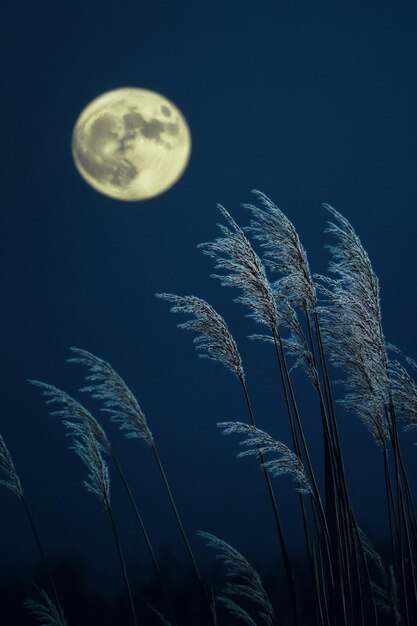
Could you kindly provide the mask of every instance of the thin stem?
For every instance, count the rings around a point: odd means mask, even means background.
[[[341,497],[343,504],[342,508],[347,526],[349,541],[349,548],[350,558],[354,560],[359,565],[355,546],[358,545],[361,554],[365,569],[366,579],[371,595],[374,618],[376,625],[378,622],[377,613],[373,591],[368,567],[359,536],[358,528],[351,504],[347,488],[346,479],[335,408],[330,378],[323,343],[317,311],[315,309],[313,313],[315,331],[319,352],[321,371],[324,382],[324,388],[326,396],[326,400],[330,418],[331,430],[335,454],[336,465],[338,469],[337,476],[338,484]],[[309,312],[305,308],[304,310],[309,330],[310,340],[314,356],[314,348]],[[361,614],[363,617],[363,610],[362,595],[359,589],[361,605]],[[360,580],[358,584],[360,588]],[[321,391],[319,387],[320,396]]]
[[[319,508],[319,514],[325,535],[329,539],[329,532],[316,480],[303,429],[289,375],[285,359],[283,353],[281,338],[275,329],[271,328],[274,340],[275,350],[279,366],[281,381],[283,387],[290,424],[291,430],[293,436],[294,450],[299,458],[302,458],[300,446],[296,434],[295,428],[289,403],[287,387],[284,378],[285,373],[290,393],[300,435],[304,453],[311,480],[313,492],[317,501]]]
[[[295,432],[295,428],[289,403],[288,393],[289,393],[306,459],[309,472],[311,477],[312,487],[314,498],[323,530],[323,535],[325,539],[328,571],[333,592],[332,599],[334,605],[336,604],[334,594],[334,581],[330,542],[330,536],[325,514],[323,510],[321,500],[308,450],[295,396],[292,385],[285,357],[281,338],[280,334],[276,328],[271,325],[271,331],[273,336],[274,342],[286,404],[292,432],[295,452],[300,459],[302,458],[300,446]],[[324,412],[322,412],[324,433],[325,437],[325,449],[328,451],[332,448]],[[342,598],[344,621],[346,625],[346,616],[343,586],[340,590]],[[333,495],[333,501],[336,502],[335,483],[333,479],[332,483]],[[328,454],[329,463],[331,468],[333,464],[332,455]],[[340,542],[340,537],[339,532],[335,533],[336,541]],[[331,469],[333,475],[334,477],[334,469]]]
[[[267,469],[264,466],[264,455],[259,451],[259,456],[264,474],[273,510],[275,522],[277,527],[281,551],[287,578],[294,616],[295,623],[299,624],[297,604],[297,596],[295,582],[286,544],[276,501],[271,482]],[[256,428],[256,424],[247,389],[246,384],[243,378],[240,379],[242,385],[252,425]]]
[[[396,517],[393,514],[394,505],[393,500],[392,485],[389,470],[389,466],[386,446],[384,446],[383,451],[384,472],[385,480],[386,493],[388,516],[390,535],[392,558],[392,562],[395,563],[396,557],[395,558],[396,553],[393,522],[395,522],[395,537],[399,540],[399,534]]]
[[[111,523],[113,533],[118,553],[123,575],[124,580],[129,600],[132,615],[133,623],[137,626],[137,621],[135,608],[133,598],[129,581],[125,564],[124,558],[122,552],[118,534],[115,523],[114,518],[111,507],[109,502],[107,502],[106,509],[108,512]]]
[[[368,566],[359,537],[359,531],[350,501],[349,494],[347,489],[346,478],[341,448],[334,401],[325,352],[321,335],[320,326],[317,311],[313,310],[314,326],[319,350],[321,371],[324,381],[324,386],[329,413],[331,420],[334,443],[337,456],[338,474],[346,510],[349,518],[350,551],[352,555],[352,545],[358,545],[361,554],[365,569],[366,580],[369,588],[371,597],[375,624],[378,624],[377,610]],[[309,330],[311,344],[313,345],[310,317],[306,308],[305,313]]]
[[[172,606],[165,582],[161,571],[147,531],[144,524],[143,520],[137,507],[136,502],[130,488],[125,476],[119,464],[117,459],[112,450],[111,450],[110,454],[124,486],[126,490],[140,527],[150,554],[158,577],[160,582],[163,593],[173,621],[176,623],[175,615]]]
[[[300,417],[297,404],[291,382],[280,335],[273,327],[272,330],[276,354],[279,365],[281,380],[283,386],[290,423],[293,424],[291,411],[289,406],[287,386],[289,391],[300,435],[304,453],[309,471],[315,501],[326,542],[327,555],[329,559],[328,563],[332,586],[333,586],[333,574],[330,556],[330,535],[326,518],[323,508],[320,495],[315,477]],[[296,437],[294,441],[295,450],[300,459],[302,459],[301,450]],[[325,428],[326,440],[329,444],[328,429]],[[284,380],[284,373],[285,373],[286,384]],[[295,430],[294,426],[291,431]]]
[[[28,520],[43,564],[54,598],[57,607],[60,608],[61,606],[54,579],[52,575],[50,566],[41,542],[40,537],[28,505],[26,500],[23,494],[19,496],[22,503]]]
[[[411,492],[409,483],[400,448],[399,449],[399,455],[400,467],[404,484],[405,490],[405,494],[407,498],[407,503],[408,513],[412,527],[413,531],[414,539],[415,544],[417,544],[417,522],[415,513],[415,509],[413,499]]]
[[[183,526],[165,473],[163,466],[155,445],[153,442],[152,449],[164,482],[175,517],[181,534],[191,561],[194,570],[198,580],[205,601],[212,617],[213,617],[213,608],[210,600],[208,596],[199,571],[196,561]]]
[[[399,528],[400,571],[402,576],[407,623],[411,624],[410,607],[407,595],[407,586],[408,578],[405,571],[406,560],[410,573],[413,590],[413,603],[415,611],[417,600],[417,592],[413,560],[409,530],[409,525],[405,510],[402,483],[400,473],[400,465],[399,461],[400,451],[398,434],[396,417],[393,405],[392,399],[390,399],[390,427],[391,441],[393,452],[397,499],[398,528]],[[407,559],[405,559],[403,541],[407,555]],[[405,536],[403,536],[402,528],[405,532]]]
[[[328,602],[328,597],[326,580],[323,563],[320,544],[318,547],[319,557],[320,571],[320,575],[322,586],[323,603],[325,607],[326,619],[327,624],[333,625],[333,615],[330,615],[330,612]],[[317,555],[316,558],[317,561]]]

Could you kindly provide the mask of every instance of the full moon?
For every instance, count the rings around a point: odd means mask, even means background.
[[[163,193],[178,181],[187,166],[191,149],[191,136],[186,120],[178,108],[164,96],[150,90],[135,88],[120,88],[103,94],[91,101],[82,111],[75,124],[72,137],[72,152],[75,164],[82,177],[96,190],[110,197],[122,200],[131,201],[147,199]]]

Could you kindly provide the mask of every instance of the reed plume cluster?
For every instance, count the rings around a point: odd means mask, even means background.
[[[198,247],[213,260],[220,285],[239,291],[234,301],[245,306],[252,321],[263,330],[249,337],[266,342],[276,358],[276,378],[281,390],[290,435],[288,441],[281,441],[258,426],[241,355],[225,319],[207,302],[198,296],[157,293],[157,297],[169,303],[173,313],[188,316],[178,327],[195,333],[194,343],[200,357],[221,363],[232,374],[241,390],[244,410],[237,420],[217,422],[222,434],[240,437],[238,458],[255,457],[261,466],[265,493],[277,533],[277,570],[283,569],[286,585],[282,596],[266,592],[260,576],[236,548],[207,531],[198,531],[224,566],[226,582],[222,589],[210,590],[200,572],[189,535],[179,511],[153,435],[136,396],[109,362],[86,350],[72,347],[69,361],[86,368],[86,385],[79,390],[99,403],[100,409],[128,440],[141,440],[152,452],[197,583],[200,589],[201,623],[221,626],[239,622],[254,626],[281,626],[280,605],[289,604],[285,626],[302,626],[320,626],[414,626],[417,622],[417,595],[416,572],[417,526],[412,492],[402,449],[407,440],[400,432],[417,430],[417,383],[413,380],[417,364],[386,341],[383,331],[378,280],[365,249],[349,221],[330,205],[323,205],[330,217],[326,233],[331,236],[329,275],[312,275],[307,257],[294,225],[264,193],[254,190],[255,203],[243,205],[251,214],[249,226],[243,229],[223,206],[218,205],[222,220],[219,237]],[[87,467],[85,485],[109,515],[133,624],[145,623],[138,613],[112,508],[110,490],[110,465],[119,473],[133,508],[142,537],[150,553],[164,599],[164,606],[150,608],[165,626],[179,626],[171,591],[157,558],[134,495],[101,422],[80,401],[48,383],[30,381],[38,387],[71,438],[71,447]],[[355,413],[376,445],[381,457],[381,477],[385,484],[386,506],[379,514],[385,521],[389,549],[382,559],[358,524],[358,514],[352,505],[345,459],[347,444],[340,435],[339,424],[350,413]],[[1,483],[22,501],[47,572],[51,597],[45,589],[38,589],[38,600],[29,600],[26,605],[42,623],[61,626],[67,624],[55,584],[11,456],[0,435]],[[281,519],[284,504],[279,495],[279,480],[286,475],[293,480],[304,537],[308,580],[299,580]],[[322,441],[322,461],[318,464],[304,427],[305,418],[315,412]],[[316,400],[304,406],[294,386],[294,368],[301,368]],[[343,396],[334,397],[333,373],[343,382]],[[309,604],[303,607],[302,595],[307,595]]]

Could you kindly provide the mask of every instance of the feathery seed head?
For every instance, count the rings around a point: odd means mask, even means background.
[[[69,431],[69,435],[73,437],[73,443],[71,447],[87,466],[88,477],[84,484],[87,490],[95,494],[102,503],[105,509],[110,508],[110,486],[108,468],[102,457],[102,453],[111,453],[110,444],[102,427],[86,408],[65,392],[51,385],[35,380],[29,380],[32,384],[42,389],[43,395],[47,398],[45,403],[50,404],[54,403],[62,405],[61,409],[52,411],[51,414],[60,417],[64,425]]]
[[[84,481],[84,486],[99,499],[105,509],[109,511],[110,505],[110,484],[108,467],[103,458],[100,446],[92,431],[86,423],[85,426],[80,428],[77,433],[77,437],[74,440],[72,448],[81,459],[87,467],[88,473],[87,480]]]
[[[40,596],[38,600],[29,599],[25,600],[24,604],[43,626],[67,626],[67,622],[61,607],[56,605],[51,599],[43,588],[38,588],[36,585],[35,588]]]
[[[30,383],[38,387],[42,390],[42,394],[46,399],[46,404],[56,404],[61,405],[61,408],[50,412],[51,415],[61,418],[62,422],[69,432],[68,434],[75,437],[87,426],[91,429],[102,450],[107,453],[111,453],[111,448],[110,443],[103,428],[89,411],[75,399],[64,391],[52,385],[36,380],[29,380]]]
[[[240,379],[244,380],[244,373],[240,355],[235,341],[229,330],[225,321],[210,304],[203,300],[194,296],[179,296],[172,294],[160,293],[155,296],[172,303],[171,312],[177,313],[192,314],[194,318],[178,325],[181,328],[194,331],[200,334],[194,340],[197,349],[202,351],[199,356],[221,362]]]
[[[235,602],[226,596],[217,596],[217,601],[221,603],[230,613],[248,626],[257,626],[256,622],[255,622],[245,610]]]
[[[248,438],[240,442],[240,445],[245,446],[245,450],[237,454],[238,458],[249,456],[263,457],[266,453],[271,453],[280,455],[280,457],[264,463],[263,466],[270,472],[273,477],[277,477],[285,474],[289,474],[297,484],[297,490],[301,493],[306,494],[311,493],[311,487],[308,480],[303,463],[286,445],[274,439],[264,431],[244,422],[221,422],[217,424],[223,430],[223,434],[227,435],[232,434],[244,434]]]
[[[5,475],[5,479],[0,480],[0,483],[13,492],[17,497],[22,498],[23,496],[23,489],[19,477],[17,473],[10,453],[6,445],[2,436],[0,434],[0,470]]]
[[[337,245],[328,246],[333,258],[329,265],[329,271],[335,274],[336,278],[318,277],[321,282],[319,289],[327,301],[319,309],[325,344],[329,351],[331,360],[334,365],[343,369],[346,375],[345,384],[348,392],[343,402],[348,409],[357,413],[380,447],[384,447],[389,436],[387,417],[390,398],[389,382],[387,372],[388,362],[382,328],[378,281],[372,267],[368,256],[350,223],[331,206],[326,204],[324,206],[332,215],[336,222],[329,222],[329,228],[325,231],[337,236]]]
[[[363,550],[365,556],[368,560],[373,562],[383,576],[386,574],[385,567],[382,559],[380,555],[376,551],[374,547],[371,543],[369,539],[363,531],[358,527],[358,534],[359,540]]]
[[[398,416],[406,423],[405,430],[417,430],[417,385],[407,369],[397,360],[393,360],[389,362],[389,376],[392,398]],[[416,369],[416,364],[412,359],[406,358],[407,364]]]
[[[141,438],[149,445],[153,445],[153,437],[146,420],[137,400],[122,378],[117,373],[109,363],[87,351],[74,347],[69,348],[75,356],[69,359],[68,362],[80,363],[86,366],[90,373],[86,376],[86,380],[91,383],[80,391],[90,392],[92,397],[101,400],[104,408],[102,410],[110,414],[110,419],[120,425],[120,430],[125,431],[126,438]]]
[[[272,289],[266,276],[265,270],[259,258],[242,230],[224,207],[217,205],[220,211],[227,222],[229,226],[218,225],[224,237],[220,237],[211,242],[199,244],[203,252],[216,260],[216,269],[226,270],[226,274],[212,276],[220,279],[222,285],[240,289],[243,293],[235,300],[249,307],[251,312],[249,316],[259,323],[265,324],[276,330],[280,322],[280,318]]]
[[[225,586],[224,592],[229,595],[235,595],[243,597],[253,602],[257,606],[258,614],[267,626],[272,626],[274,617],[274,611],[271,603],[266,593],[259,575],[256,571],[238,551],[227,543],[214,535],[203,531],[198,531],[198,535],[207,540],[207,546],[212,548],[217,551],[216,557],[224,562],[227,568],[227,576],[232,579],[235,579],[240,582],[231,582]],[[225,602],[226,608],[233,609]],[[253,622],[247,620],[249,625]],[[239,612],[243,611],[239,606]]]
[[[252,204],[244,204],[243,206],[251,211],[253,218],[250,223],[250,227],[245,229],[254,234],[255,238],[261,242],[269,268],[273,271],[283,274],[282,278],[275,282],[273,286],[278,298],[282,298],[294,305],[308,309],[316,307],[317,299],[315,288],[309,267],[307,256],[294,226],[284,213],[263,193],[257,190],[252,190],[263,206],[259,207]]]

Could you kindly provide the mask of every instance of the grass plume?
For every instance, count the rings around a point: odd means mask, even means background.
[[[215,310],[211,305],[202,299],[194,296],[181,296],[159,292],[156,297],[169,302],[173,305],[170,310],[174,313],[193,315],[192,319],[178,325],[178,327],[198,333],[194,341],[200,357],[210,359],[222,363],[240,380],[244,380],[245,376],[240,355],[235,341],[229,330],[225,321]]]
[[[216,551],[216,558],[222,560],[226,566],[229,581],[223,590],[224,594],[245,598],[255,605],[259,619],[267,626],[272,626],[274,618],[274,610],[264,588],[259,574],[237,550],[227,543],[214,535],[203,531],[199,531],[198,535],[206,540],[208,546]],[[226,600],[225,604],[226,608],[232,609],[232,612],[236,613],[236,604]],[[243,612],[239,606],[238,612]]]
[[[67,626],[67,622],[61,607],[54,603],[43,588],[36,588],[38,595],[38,599],[27,599],[24,603],[26,607],[35,617],[41,626]]]
[[[304,467],[298,456],[291,451],[285,444],[276,440],[262,430],[241,422],[231,422],[219,422],[218,425],[222,430],[224,435],[235,434],[242,434],[247,437],[239,443],[246,449],[238,453],[238,458],[242,458],[246,456],[255,456],[262,459],[265,454],[273,454],[279,457],[262,463],[262,464],[274,478],[286,474],[290,475],[297,484],[297,490],[301,493],[309,495],[312,491]]]
[[[330,249],[329,276],[312,276],[304,247],[293,224],[275,203],[260,191],[254,191],[255,203],[245,205],[251,212],[250,226],[242,228],[222,205],[218,207],[225,223],[219,225],[221,236],[199,247],[214,259],[221,285],[239,290],[237,299],[265,333],[250,336],[270,343],[276,353],[279,381],[290,427],[290,447],[258,427],[239,350],[224,318],[203,298],[159,292],[156,296],[170,304],[172,312],[187,316],[178,327],[195,332],[194,343],[200,357],[222,363],[240,383],[245,399],[247,421],[219,421],[222,432],[241,436],[239,457],[255,456],[262,468],[277,529],[283,565],[291,603],[283,592],[278,601],[286,601],[287,624],[325,626],[413,626],[417,619],[417,588],[416,571],[417,527],[413,497],[401,448],[408,432],[417,430],[417,385],[412,375],[417,365],[412,359],[388,358],[388,348],[383,331],[378,280],[365,249],[350,222],[330,205],[324,205],[331,217],[326,232],[335,240]],[[221,626],[216,609],[221,605],[233,620],[250,626],[280,624],[257,572],[234,547],[210,533],[199,532],[226,567],[226,583],[218,595],[210,594],[202,578],[145,414],[131,388],[108,362],[86,350],[71,348],[71,361],[87,368],[86,384],[81,390],[100,402],[100,407],[126,438],[143,440],[154,456],[207,609],[206,614],[213,626]],[[339,433],[339,421],[344,415],[335,406],[329,364],[341,371],[345,391],[340,404],[360,418],[381,452],[381,476],[385,482],[386,506],[379,511],[381,520],[386,515],[391,550],[390,561],[384,561],[358,526],[348,489],[348,473],[343,458],[345,442]],[[159,567],[132,495],[103,426],[86,407],[64,391],[40,381],[30,381],[40,389],[53,414],[62,420],[74,450],[87,468],[85,485],[109,514],[135,625],[138,621],[111,506],[109,462],[113,462],[127,490],[158,573]],[[52,576],[11,455],[0,435],[0,483],[22,502],[47,571],[53,594],[39,588],[39,599],[26,604],[45,626],[66,626]],[[295,578],[271,478],[286,475],[290,476],[296,485],[310,579]],[[317,458],[309,449],[310,428],[305,434],[303,420],[305,399],[293,382],[293,368],[302,367],[315,390],[317,421],[322,430],[322,481],[316,480]],[[150,607],[161,623],[177,625],[167,593],[168,620],[159,608]],[[307,599],[300,622],[301,589]],[[311,403],[307,405],[309,420],[313,412]],[[201,617],[192,616],[195,624]]]

